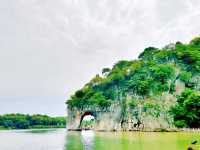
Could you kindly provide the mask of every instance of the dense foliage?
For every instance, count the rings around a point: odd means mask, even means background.
[[[102,71],[102,75],[97,75],[88,83],[81,89],[76,92],[66,103],[67,103],[69,109],[81,109],[89,107],[94,107],[105,110],[111,106],[114,102],[120,103],[126,112],[128,104],[130,109],[135,108],[136,102],[141,101],[159,96],[166,94],[176,95],[179,87],[176,85],[177,81],[182,82],[186,88],[190,88],[194,91],[200,91],[200,81],[199,77],[200,73],[200,37],[197,37],[188,44],[184,44],[180,42],[174,44],[170,44],[160,49],[152,47],[147,48],[140,54],[138,59],[129,61],[123,60],[116,63],[112,68],[104,68]],[[184,122],[181,117],[176,117],[177,114],[175,114],[176,126],[178,119],[181,119],[182,123],[186,124],[189,126],[194,126],[194,124],[197,120],[193,118],[194,122]],[[151,105],[146,105],[149,107],[153,106],[156,110],[158,107],[153,104]],[[125,113],[122,113],[122,117],[126,115]],[[192,113],[196,111],[191,111]],[[137,112],[132,114],[137,114]],[[126,97],[129,96],[129,99]],[[142,108],[145,110],[146,108]],[[200,126],[200,124],[196,125]]]
[[[66,123],[66,121],[65,117],[50,117],[46,115],[42,115],[36,114],[38,115],[33,115],[15,114],[6,114],[4,115],[0,115],[0,126],[1,128],[12,129],[20,129],[37,128],[49,128],[53,127],[57,128],[61,127],[65,127]]]
[[[183,91],[181,95],[177,96],[177,103],[173,109],[172,108],[173,115],[174,113],[175,125],[178,127],[189,127],[196,128],[200,127],[200,92],[196,92],[196,91],[189,89],[185,89],[187,90]]]

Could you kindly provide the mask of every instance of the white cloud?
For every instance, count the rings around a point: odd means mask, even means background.
[[[65,97],[69,97],[75,90],[79,88],[93,76],[101,71],[101,68],[110,66],[120,59],[134,59],[146,46],[154,46],[161,47],[170,42],[181,41],[186,42],[194,36],[199,34],[200,23],[199,18],[200,2],[197,0],[190,0],[180,1],[168,0],[164,1],[160,0],[95,0],[60,0],[56,1],[52,0],[20,0],[14,1],[10,0],[0,1],[0,53],[1,51],[0,60],[0,96],[4,98],[0,98],[0,103],[5,105],[5,109],[0,109],[0,113],[7,113],[13,111],[19,111],[19,108],[8,107],[14,102],[23,102],[24,106],[30,109],[22,111],[24,112],[32,112],[56,114],[61,114],[65,112],[64,107]],[[28,105],[33,99],[48,109],[40,109],[33,105]],[[55,104],[55,112],[51,112],[50,107]],[[24,96],[26,96],[26,100],[21,100]],[[48,97],[54,97],[50,101]],[[5,98],[12,96],[5,101]]]

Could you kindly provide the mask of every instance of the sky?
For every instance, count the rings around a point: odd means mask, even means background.
[[[101,73],[101,69],[105,67],[111,67],[116,62],[123,59],[136,59],[138,55],[145,47],[154,46],[160,48],[166,45],[177,41],[188,42],[194,37],[200,35],[200,0],[55,0],[0,0],[0,114],[9,113],[25,113],[36,114],[40,113],[55,116],[66,115],[66,108],[65,101],[78,89],[79,89],[96,74]]]

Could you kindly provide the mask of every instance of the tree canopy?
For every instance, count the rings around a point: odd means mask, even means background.
[[[181,95],[177,96],[177,103],[173,109],[172,110],[172,111],[174,115],[175,125],[178,127],[190,127],[195,128],[200,127],[200,92],[196,92],[196,91],[189,89],[185,89],[187,90],[183,91]]]
[[[46,115],[38,115],[40,114],[34,115],[16,114],[7,114],[3,115],[0,115],[0,126],[1,126],[5,128],[12,129],[20,129],[37,128],[42,128],[55,127],[59,128],[60,127],[65,127],[66,123],[66,118],[64,117],[50,117]]]

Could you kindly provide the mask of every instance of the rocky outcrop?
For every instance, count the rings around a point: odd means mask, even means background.
[[[172,105],[175,104],[176,99],[173,95],[167,94],[165,94],[165,95],[151,99],[146,99],[142,101],[141,99],[136,100],[136,107],[133,109],[129,109],[131,108],[127,107],[125,111],[126,113],[123,117],[122,114],[122,110],[121,106],[119,102],[117,102],[111,105],[112,106],[105,110],[103,110],[94,107],[90,108],[85,108],[80,110],[74,109],[68,109],[68,124],[67,126],[68,130],[81,130],[80,124],[85,114],[89,114],[95,117],[95,123],[94,130],[103,131],[118,131],[125,130],[127,131],[134,130],[153,131],[159,129],[168,129],[173,128],[173,117],[170,115],[169,110]],[[128,102],[127,105],[128,106]]]
[[[120,113],[121,113],[120,109],[119,104],[115,103],[116,104],[113,104],[108,108],[104,110],[102,110],[96,107],[84,108],[80,110],[76,109],[68,109],[68,122],[67,126],[68,130],[79,130],[81,129],[80,125],[84,116],[87,114],[88,114],[92,115],[95,119],[95,123],[94,130],[100,130],[104,131],[119,130],[120,128]]]
[[[95,119],[95,123],[94,130],[139,130],[152,131],[160,129],[168,129],[173,128],[174,121],[173,120],[174,116],[171,115],[170,111],[172,106],[176,105],[177,95],[180,95],[187,88],[191,89],[195,91],[200,91],[200,79],[199,75],[200,69],[200,60],[199,55],[200,37],[196,37],[189,44],[185,44],[178,42],[175,44],[171,44],[161,49],[153,47],[148,47],[139,55],[138,60],[129,60],[131,61],[122,60],[116,63],[111,69],[107,68],[103,68],[102,75],[97,75],[93,78],[81,89],[75,92],[66,103],[68,106],[68,129],[76,130],[81,128],[81,123],[84,116],[88,114],[93,115]]]

